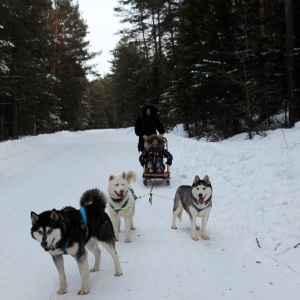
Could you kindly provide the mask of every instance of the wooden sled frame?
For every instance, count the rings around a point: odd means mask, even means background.
[[[167,169],[164,173],[160,174],[152,173],[147,173],[146,171],[146,167],[144,164],[143,175],[143,183],[146,187],[148,183],[149,182],[153,181],[157,179],[159,180],[163,180],[167,182],[165,183],[168,185],[170,185],[170,169],[169,165],[167,165]]]

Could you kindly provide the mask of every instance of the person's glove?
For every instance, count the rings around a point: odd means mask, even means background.
[[[166,164],[170,166],[172,165],[172,162],[171,161],[167,161]]]
[[[143,139],[146,140],[148,139],[148,136],[147,135],[143,135]]]

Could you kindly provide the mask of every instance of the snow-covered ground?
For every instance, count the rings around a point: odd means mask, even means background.
[[[0,208],[1,227],[0,252],[0,298],[13,300],[74,299],[137,300],[168,299],[173,300],[214,299],[237,300],[255,299],[264,300],[300,300],[300,123],[292,129],[279,129],[268,132],[266,137],[256,137],[252,140],[246,140],[246,135],[242,134],[222,142],[212,143],[185,138],[181,130],[165,134],[168,141],[168,148],[174,158],[171,168],[171,185],[167,186],[160,182],[153,187],[152,206],[149,201],[150,186],[143,186],[142,169],[138,162],[137,141],[133,128],[110,130],[94,130],[74,133],[62,132],[0,143],[0,189],[1,193]],[[136,205],[135,224],[137,229],[131,233],[132,243],[124,244],[124,226],[122,222],[120,240],[116,245],[124,275],[116,278],[112,259],[106,251],[102,251],[101,270],[90,275],[91,293],[85,296],[77,296],[81,283],[76,261],[70,256],[65,256],[68,293],[62,296],[55,294],[58,287],[58,275],[51,258],[30,235],[31,222],[30,211],[40,212],[54,208],[60,209],[68,204],[79,208],[79,198],[85,190],[97,187],[106,193],[109,175],[117,175],[130,170],[136,171],[138,178],[132,186],[137,196],[142,196]],[[208,241],[203,240],[193,241],[190,237],[189,218],[185,212],[177,230],[171,230],[173,198],[177,187],[183,184],[192,184],[195,175],[209,176],[213,187],[213,207],[207,227]],[[94,263],[90,254],[88,263]]]

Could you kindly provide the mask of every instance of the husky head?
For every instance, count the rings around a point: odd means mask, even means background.
[[[212,196],[212,188],[210,180],[208,176],[206,175],[203,180],[200,179],[198,175],[196,175],[193,182],[192,189],[192,193],[194,197],[198,200],[198,204],[200,205],[204,204],[205,201],[209,200]]]
[[[121,176],[117,176],[111,175],[109,178],[109,185],[108,189],[109,195],[112,199],[117,199],[122,200],[126,197],[128,193],[129,185],[127,181],[126,180],[126,174],[124,171]]]
[[[62,234],[62,230],[59,221],[60,217],[58,212],[54,209],[51,211],[46,211],[38,215],[37,213],[31,212],[31,219],[32,223],[31,234],[33,238],[39,242],[45,251],[55,250],[55,245],[61,238]]]

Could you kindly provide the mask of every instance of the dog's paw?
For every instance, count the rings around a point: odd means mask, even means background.
[[[174,225],[172,225],[171,228],[172,229],[176,230],[178,228]]]
[[[77,294],[80,295],[85,295],[89,293],[91,291],[89,289],[85,289],[81,288],[78,292]]]
[[[115,276],[119,277],[123,275],[121,268],[120,270],[116,270],[115,272]]]
[[[131,243],[131,239],[130,238],[126,238],[128,239],[125,239],[125,243]]]
[[[94,267],[90,269],[90,272],[95,272],[99,271],[99,268],[96,268]]]
[[[209,240],[209,236],[208,236],[204,234],[201,235],[201,236],[203,240]]]
[[[192,238],[194,241],[198,241],[198,237],[196,236],[192,236]]]
[[[67,293],[67,288],[65,287],[61,287],[57,290],[57,294],[60,295],[62,295]]]
[[[131,230],[135,230],[137,229],[133,226],[131,226]]]

